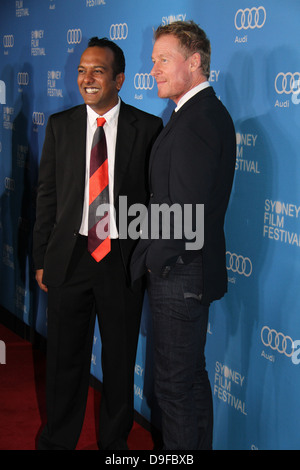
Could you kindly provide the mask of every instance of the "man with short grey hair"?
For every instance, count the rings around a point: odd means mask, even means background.
[[[181,237],[176,236],[176,220],[170,221],[170,235],[168,239],[162,236],[163,226],[159,226],[157,238],[141,239],[134,253],[131,268],[136,278],[147,270],[149,299],[154,325],[154,369],[155,391],[162,414],[162,429],[164,448],[170,450],[212,449],[213,419],[212,395],[205,363],[205,347],[210,303],[224,296],[227,289],[227,274],[225,260],[224,220],[233,182],[236,149],[235,132],[231,117],[208,82],[210,70],[210,43],[204,31],[193,22],[177,22],[157,28],[152,56],[153,66],[151,73],[156,79],[159,97],[172,99],[176,103],[175,113],[154,144],[150,158],[150,185],[151,197],[148,213],[150,225],[152,208],[158,204],[180,205],[183,215],[187,206],[191,208],[194,219],[198,217],[197,207],[204,204],[204,245],[190,244],[183,229]],[[191,230],[196,236],[197,220],[193,220]]]

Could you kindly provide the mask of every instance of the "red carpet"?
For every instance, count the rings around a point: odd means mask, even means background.
[[[44,353],[33,348],[31,344],[4,327],[0,324],[0,339],[6,344],[6,364],[0,364],[0,450],[35,450],[37,437],[45,421],[45,357]],[[90,387],[85,420],[80,439],[77,446],[77,450],[97,450],[96,437],[96,426],[95,415],[99,409],[100,393],[94,389]],[[149,450],[153,449],[152,435],[137,423],[135,423],[128,440],[129,450]]]

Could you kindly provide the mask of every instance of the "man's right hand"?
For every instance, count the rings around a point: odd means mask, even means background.
[[[36,280],[39,286],[43,291],[48,292],[48,289],[46,285],[42,283],[43,275],[43,269],[38,269],[40,270],[36,270]]]

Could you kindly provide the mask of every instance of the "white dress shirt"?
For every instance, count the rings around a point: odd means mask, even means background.
[[[175,111],[176,112],[191,98],[200,91],[210,86],[210,83],[207,81],[205,81],[190,90],[184,95],[181,98],[177,104]]]
[[[89,180],[90,160],[90,156],[93,137],[97,127],[97,117],[104,117],[106,121],[103,128],[105,133],[107,146],[108,158],[109,186],[109,195],[111,208],[113,207],[114,201],[114,177],[115,155],[117,131],[118,120],[121,101],[119,97],[118,104],[102,116],[100,116],[87,105],[87,122],[86,145],[86,162],[85,185],[83,212],[81,225],[79,233],[86,236],[88,235],[88,222],[89,200]],[[110,228],[110,238],[118,238],[118,234],[114,214],[114,213],[111,209]]]

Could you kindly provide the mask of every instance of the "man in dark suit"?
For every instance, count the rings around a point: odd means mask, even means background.
[[[39,449],[75,449],[79,437],[85,410],[89,380],[92,344],[96,312],[98,320],[102,345],[103,388],[101,398],[99,432],[99,449],[127,449],[126,441],[133,422],[133,383],[135,359],[143,297],[143,282],[130,283],[129,261],[136,241],[118,235],[118,210],[120,197],[126,197],[127,206],[137,203],[148,204],[147,168],[151,147],[162,126],[161,119],[141,111],[121,101],[118,94],[124,82],[125,59],[122,50],[114,43],[105,39],[92,38],[82,56],[78,69],[78,86],[85,103],[49,117],[40,165],[36,222],[34,230],[34,258],[37,282],[48,294],[47,373],[47,422],[39,440]],[[90,210],[101,208],[101,204],[108,204],[115,209],[110,211],[110,219],[103,229],[107,236],[108,252],[94,260],[95,251],[90,250]],[[95,165],[90,158],[93,139],[98,117],[104,117],[98,143],[102,157],[98,171],[92,174]],[[100,185],[104,185],[92,205],[89,190]],[[100,183],[100,173],[105,166],[109,183]],[[94,220],[98,241],[102,231],[98,231],[102,218]],[[104,192],[109,199],[100,199]]]
[[[154,64],[151,72],[157,82],[159,97],[172,99],[176,104],[175,113],[157,139],[152,149],[150,160],[150,200],[147,223],[143,224],[142,237],[133,255],[131,267],[134,279],[148,270],[148,290],[154,325],[154,365],[155,391],[162,413],[162,430],[165,449],[212,449],[213,418],[211,389],[205,366],[205,345],[210,303],[222,297],[227,289],[227,276],[225,258],[224,220],[232,185],[235,165],[235,133],[232,121],[226,109],[218,99],[208,81],[210,70],[210,43],[204,31],[192,22],[176,22],[156,30],[152,59]],[[158,218],[158,208],[162,209]]]

